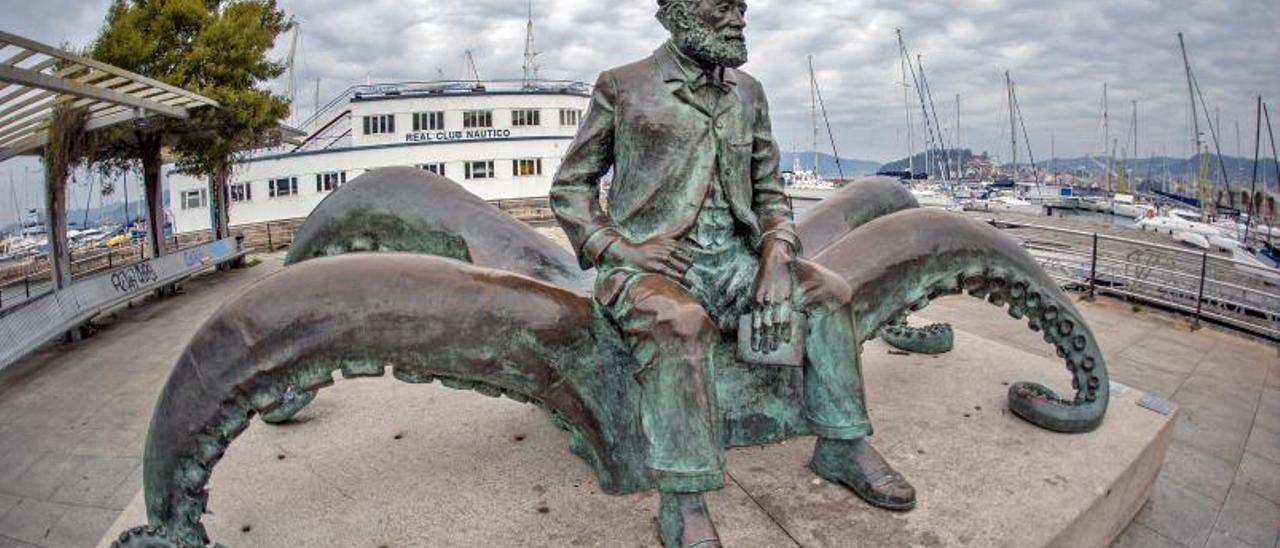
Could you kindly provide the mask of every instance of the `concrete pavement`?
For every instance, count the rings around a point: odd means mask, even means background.
[[[179,350],[205,317],[239,290],[280,267],[280,254],[257,267],[224,275],[203,276],[187,283],[187,293],[174,299],[146,302],[123,312],[98,335],[78,344],[47,348],[0,373],[0,546],[91,546],[100,538],[139,490],[142,443],[153,403]],[[1182,406],[1167,459],[1154,494],[1116,546],[1243,546],[1280,548],[1280,360],[1275,347],[1211,329],[1190,332],[1183,320],[1151,312],[1133,312],[1126,304],[1105,300],[1081,306],[1107,355],[1114,380],[1170,396]],[[958,297],[941,300],[925,310],[922,319],[954,322],[958,330],[1046,357],[1051,351],[1036,334],[979,301]],[[640,497],[636,508],[650,512],[650,497]],[[720,504],[760,504],[740,497]]]

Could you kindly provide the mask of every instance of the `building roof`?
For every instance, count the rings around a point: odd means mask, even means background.
[[[48,127],[55,107],[67,104],[88,109],[89,114],[88,131],[154,115],[186,119],[190,109],[206,106],[219,106],[214,100],[131,72],[0,30],[0,161],[41,148],[48,142]]]

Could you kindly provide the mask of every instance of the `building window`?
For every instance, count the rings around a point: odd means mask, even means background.
[[[331,172],[329,173],[316,174],[316,189],[317,193],[332,191],[346,182],[346,172]]]
[[[540,110],[516,110],[512,111],[512,126],[517,127],[540,126]]]
[[[413,114],[413,131],[436,131],[444,129],[444,112],[419,112]]]
[[[490,160],[488,161],[474,161],[466,163],[466,179],[490,179],[495,178],[494,161]]]
[[[560,109],[560,124],[563,126],[575,126],[579,125],[581,117],[581,110],[575,109]]]
[[[421,169],[435,174],[441,176],[446,176],[445,171],[445,163],[429,163],[427,164],[419,164],[417,167]]]
[[[363,116],[363,133],[367,135],[395,133],[395,119],[394,115],[389,114],[385,115]]]
[[[252,201],[252,188],[251,183],[247,182],[242,183],[234,183],[229,186],[229,195],[231,202],[235,203]]]
[[[489,128],[493,126],[492,111],[465,111],[463,114],[463,124],[464,128]]]
[[[199,209],[207,207],[207,189],[199,189],[197,190],[184,191],[181,196],[181,201],[182,209]]]
[[[297,177],[287,177],[285,178],[274,179],[269,181],[269,195],[271,198],[284,197],[298,194]]]
[[[537,176],[542,175],[542,159],[518,159],[513,161],[513,174],[518,177],[527,176]]]

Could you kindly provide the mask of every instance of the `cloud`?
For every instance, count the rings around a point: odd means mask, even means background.
[[[1103,82],[1109,83],[1113,138],[1125,139],[1133,101],[1138,101],[1141,153],[1192,154],[1186,85],[1175,34],[1183,32],[1210,111],[1221,119],[1224,153],[1249,155],[1255,95],[1261,94],[1280,109],[1280,42],[1274,38],[1280,23],[1280,4],[1272,0],[1070,0],[970,0],[966,2],[870,0],[750,0],[747,31],[752,61],[744,68],[762,80],[770,96],[776,134],[786,149],[808,149],[812,142],[807,57],[812,55],[841,156],[886,161],[907,154],[902,76],[894,29],[901,27],[913,54],[921,54],[938,113],[953,136],[956,94],[960,96],[963,146],[1008,156],[1008,125],[1003,71],[1011,71],[1037,158],[1050,156],[1051,141],[1058,156],[1102,153],[1101,92]],[[353,83],[464,77],[463,54],[472,50],[482,78],[520,78],[524,45],[525,3],[517,0],[280,0],[281,7],[301,21],[302,35],[296,60],[299,111],[311,113],[316,78],[320,79],[322,104]],[[646,56],[666,38],[654,17],[654,0],[534,0],[536,35],[542,77],[592,82],[599,71]],[[109,4],[102,0],[46,0],[13,3],[6,12],[5,29],[50,43],[87,44],[96,33]],[[287,36],[275,51],[282,58],[289,47]],[[1244,136],[1238,148],[1234,128],[1238,123]],[[920,120],[918,103],[911,105],[913,120]],[[922,130],[916,126],[914,142],[920,147]],[[273,86],[284,93],[284,79]]]

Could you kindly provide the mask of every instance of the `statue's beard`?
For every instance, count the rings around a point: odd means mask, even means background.
[[[721,34],[699,22],[693,22],[675,33],[674,38],[678,47],[696,61],[704,65],[737,68],[746,63],[748,59],[748,52],[744,41],[732,39],[730,35]]]

